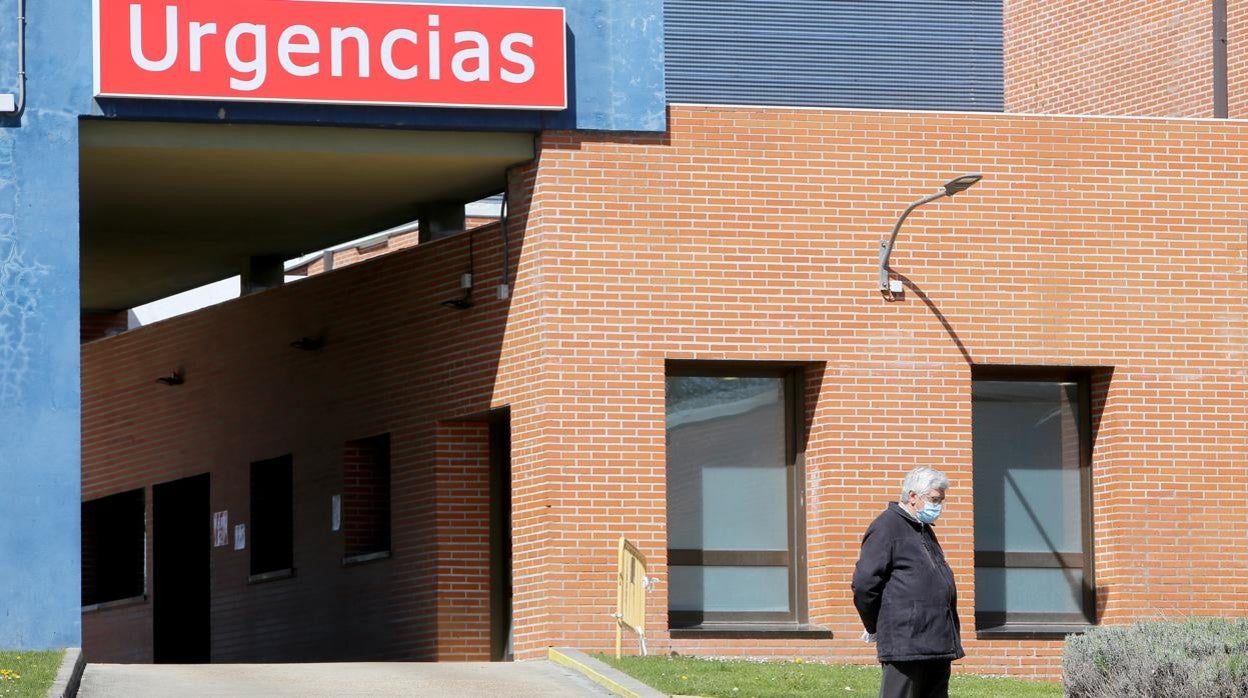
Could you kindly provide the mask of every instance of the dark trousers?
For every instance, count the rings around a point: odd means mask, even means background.
[[[936,660],[882,663],[882,680],[879,694],[879,698],[948,698],[948,688],[951,670],[951,660]]]

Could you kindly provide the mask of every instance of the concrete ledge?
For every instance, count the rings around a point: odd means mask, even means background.
[[[67,648],[65,652],[56,677],[48,693],[46,698],[74,698],[77,694],[86,663],[81,648]]]
[[[552,648],[548,652],[548,658],[553,662],[577,671],[616,694],[625,698],[667,698],[665,694],[577,650],[569,648]]]

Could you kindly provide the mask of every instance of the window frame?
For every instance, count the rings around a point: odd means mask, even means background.
[[[664,385],[665,397],[667,379],[673,377],[758,377],[782,379],[785,396],[785,442],[788,551],[708,551],[696,549],[667,549],[667,566],[687,566],[780,567],[773,561],[784,558],[789,574],[789,612],[736,611],[732,612],[674,611],[668,608],[668,624],[671,631],[721,630],[730,626],[767,624],[778,629],[804,626],[808,618],[808,602],[806,566],[805,476],[805,423],[804,412],[806,364],[791,362],[764,362],[669,360],[665,362]],[[665,452],[665,479],[668,466]]]
[[[1095,575],[1092,458],[1093,437],[1092,384],[1097,381],[1099,367],[1073,367],[994,365],[980,365],[972,368],[972,411],[974,407],[974,384],[978,382],[1058,383],[1076,383],[1078,400],[1077,426],[1079,435],[1080,507],[1082,553],[1077,554],[1050,552],[1021,552],[974,550],[974,564],[976,572],[981,567],[997,569],[1025,568],[1032,569],[1080,569],[1083,575],[1081,600],[1083,612],[1073,613],[975,611],[976,631],[983,636],[1024,634],[1038,637],[1046,636],[1046,629],[1060,636],[1097,625],[1096,582]],[[974,461],[973,436],[972,438],[972,470]]]

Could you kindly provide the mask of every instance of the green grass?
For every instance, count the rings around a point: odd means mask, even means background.
[[[799,662],[758,662],[711,660],[689,657],[625,657],[619,660],[605,655],[597,655],[598,659],[665,693],[713,698],[789,698],[841,696],[877,696],[879,691],[880,671],[878,666],[830,665]],[[955,674],[950,683],[950,696],[957,698],[1033,698],[1062,697],[1062,686],[1057,683],[959,675]]]
[[[0,698],[44,698],[51,687],[57,675],[64,650],[53,650],[40,652],[18,651],[0,651]]]

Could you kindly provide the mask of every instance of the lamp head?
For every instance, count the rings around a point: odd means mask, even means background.
[[[465,310],[473,307],[473,303],[467,293],[464,297],[441,302],[441,305],[447,307],[459,310]]]
[[[301,350],[310,351],[315,351],[323,347],[324,342],[323,338],[319,336],[304,336],[290,343],[290,346]]]
[[[964,191],[979,182],[982,178],[982,174],[967,174],[955,178],[947,182],[943,185],[946,195],[951,196]]]

